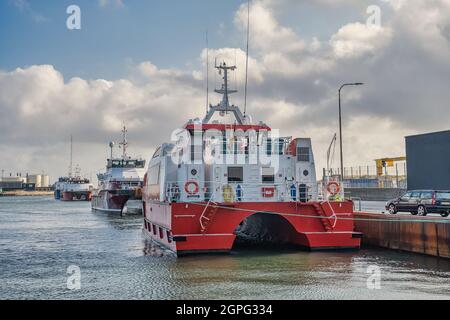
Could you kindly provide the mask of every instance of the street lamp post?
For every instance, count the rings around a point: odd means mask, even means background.
[[[344,177],[344,171],[343,152],[343,148],[342,129],[342,122],[341,103],[341,92],[344,87],[349,86],[360,86],[364,84],[362,83],[346,83],[341,86],[339,90],[339,124],[340,144],[340,169],[341,183],[343,183]]]

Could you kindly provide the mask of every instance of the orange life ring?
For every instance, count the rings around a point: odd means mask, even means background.
[[[185,191],[190,195],[194,195],[198,194],[199,190],[199,186],[197,182],[195,181],[189,181],[185,183]],[[189,188],[192,186],[194,186],[194,189]]]
[[[333,196],[337,195],[341,191],[341,187],[339,183],[334,181],[327,183],[327,191]]]

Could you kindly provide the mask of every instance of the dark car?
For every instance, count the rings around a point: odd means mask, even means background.
[[[390,214],[395,214],[398,212],[409,212],[414,215],[425,216],[430,213],[434,213],[441,214],[442,217],[448,217],[450,214],[450,191],[422,190],[417,190],[415,191],[409,191],[399,198],[388,201],[386,207]]]

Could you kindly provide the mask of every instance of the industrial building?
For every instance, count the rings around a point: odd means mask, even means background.
[[[406,145],[408,180],[408,190],[429,189],[450,190],[450,131],[439,132],[410,136],[406,137]]]
[[[41,190],[50,188],[50,180],[48,175],[44,174],[36,174],[30,175],[26,174],[23,177],[21,173],[16,173],[16,175],[11,174],[10,172],[9,176],[4,176],[0,177],[0,189],[3,191],[28,190],[28,191],[37,190]]]
[[[2,177],[0,180],[0,187],[3,191],[18,190],[23,189],[24,182],[25,184],[26,182],[26,177],[16,176],[12,176],[8,177]]]

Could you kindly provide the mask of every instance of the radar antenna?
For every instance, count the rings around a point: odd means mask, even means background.
[[[122,158],[125,159],[127,158],[127,149],[128,145],[127,136],[127,130],[125,125],[124,124],[122,131],[123,137],[123,141],[118,144],[122,147],[123,155],[122,153]]]
[[[111,141],[109,144],[110,150],[110,158],[112,161],[113,157],[113,150],[115,143]]]
[[[230,107],[229,103],[229,99],[228,94],[232,94],[237,92],[237,90],[232,90],[228,89],[228,72],[236,70],[236,66],[227,66],[225,62],[222,62],[224,63],[215,66],[215,68],[219,70],[219,74],[222,74],[222,70],[223,72],[223,77],[224,83],[223,83],[221,88],[219,89],[215,89],[215,93],[223,94],[222,102],[221,100],[220,107],[225,108],[225,112]]]

